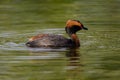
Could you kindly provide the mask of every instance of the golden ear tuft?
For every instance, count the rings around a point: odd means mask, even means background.
[[[79,22],[75,20],[68,20],[66,23],[66,27],[71,27],[75,25],[78,26],[82,27],[82,24]]]

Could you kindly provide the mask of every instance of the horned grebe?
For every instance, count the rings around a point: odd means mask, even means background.
[[[76,20],[68,20],[66,23],[66,27],[65,28],[66,32],[70,37],[70,39],[68,39],[60,35],[48,34],[39,34],[36,36],[32,36],[34,37],[30,38],[26,44],[28,47],[80,47],[80,43],[78,38],[76,34],[76,32],[82,29],[87,30],[89,30],[87,28],[83,26],[83,25],[80,21]]]

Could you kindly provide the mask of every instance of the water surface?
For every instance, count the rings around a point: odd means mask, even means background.
[[[1,0],[0,3],[0,80],[118,80],[120,75],[120,38],[119,33],[120,35],[120,11],[119,7],[120,1],[118,0],[90,0],[92,1],[86,0],[63,0],[65,1],[59,0]],[[78,37],[80,38],[81,46],[79,49],[56,48],[53,49],[49,48],[27,48],[24,43],[32,36],[41,33],[45,33],[62,35],[68,37],[64,31],[65,23],[68,19],[76,19],[81,21],[89,30],[87,31],[82,30],[77,33]]]

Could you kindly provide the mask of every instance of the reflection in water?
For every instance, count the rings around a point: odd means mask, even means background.
[[[62,77],[66,78],[66,80],[72,80],[79,79],[80,73],[80,54],[78,49],[72,49],[74,48],[69,49],[64,49],[64,51],[63,52],[57,51],[60,49],[51,49],[50,48],[51,52],[47,50],[50,50],[48,49],[47,48],[45,52],[45,48],[44,51],[40,51],[39,53],[38,49],[36,53],[36,50],[33,50],[33,52],[30,52],[30,54],[29,59],[31,55],[30,63],[32,63],[32,66],[37,65],[41,65],[39,66],[34,66],[39,68],[38,69],[36,68],[37,69],[34,68],[35,71],[38,71],[39,69],[39,72],[45,75],[47,74],[48,76],[48,74],[52,76],[55,75],[59,76],[57,75],[60,74],[67,74]],[[26,57],[23,59],[27,59]],[[67,60],[65,59],[66,57],[67,59]],[[63,53],[66,52],[65,54]],[[43,66],[45,67],[42,67]]]
[[[70,63],[69,66],[78,66],[79,64],[79,57],[80,59],[79,55],[81,55],[78,53],[80,52],[75,49],[70,49],[66,54],[66,55],[69,59]]]
[[[70,80],[74,80],[79,78],[76,77],[80,76],[80,54],[78,50],[76,49],[69,49],[69,50],[66,54],[66,55],[68,58],[67,69],[66,67],[67,71],[67,79]]]

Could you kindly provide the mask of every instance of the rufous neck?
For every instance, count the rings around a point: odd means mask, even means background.
[[[80,43],[79,39],[76,34],[71,34],[71,39],[73,42],[75,46],[76,47],[80,47]]]

